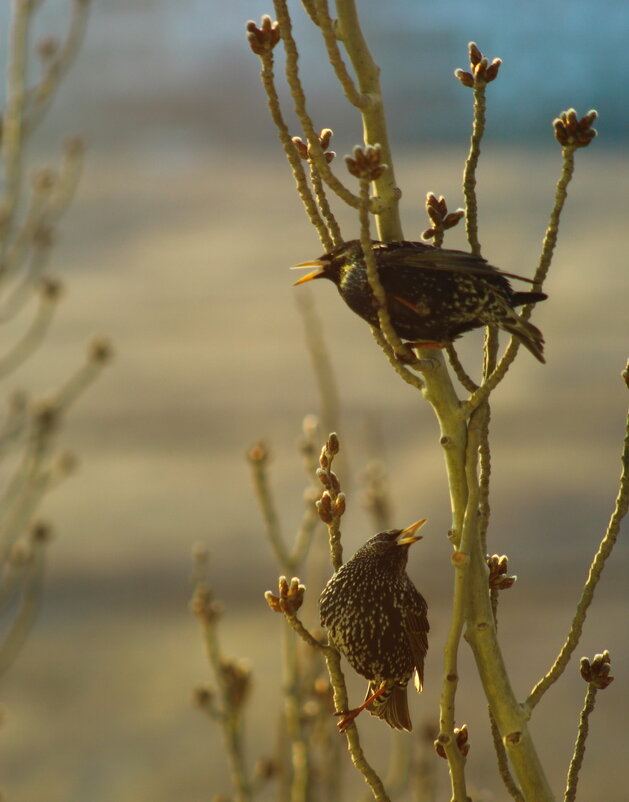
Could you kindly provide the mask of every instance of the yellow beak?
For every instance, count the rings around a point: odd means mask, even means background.
[[[290,269],[298,269],[310,267],[316,267],[316,269],[298,279],[298,280],[294,282],[293,286],[295,286],[320,277],[324,275],[325,271],[329,264],[328,262],[320,259],[306,262],[291,267]]]
[[[427,519],[421,519],[402,530],[396,539],[396,545],[410,545],[423,538],[415,534],[427,521]]]

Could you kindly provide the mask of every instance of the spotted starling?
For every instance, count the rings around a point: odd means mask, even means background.
[[[372,241],[380,280],[386,295],[391,322],[399,337],[419,345],[440,347],[451,342],[464,332],[486,325],[496,325],[515,336],[540,362],[544,362],[542,333],[531,323],[520,319],[512,307],[544,300],[547,296],[540,292],[515,292],[507,278],[531,280],[501,271],[479,256],[456,250],[437,248],[426,243],[404,241],[388,242]],[[295,284],[322,277],[334,281],[343,299],[352,310],[374,327],[379,327],[377,309],[373,295],[368,283],[366,267],[360,242],[352,239],[313,261],[303,263],[295,267],[315,266],[315,270],[300,278]]]
[[[412,676],[418,693],[422,690],[424,661],[428,646],[427,635],[429,628],[426,602],[409,578],[405,570],[410,545],[422,537],[415,534],[427,519],[423,519],[402,530],[397,529],[381,532],[370,539],[329,580],[320,598],[321,624],[328,629],[334,643],[357,672],[370,681],[362,706],[345,713],[338,726],[343,732],[365,707],[372,715],[382,718],[393,728],[412,730],[407,699],[407,685]]]

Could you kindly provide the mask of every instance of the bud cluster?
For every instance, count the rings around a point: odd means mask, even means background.
[[[511,576],[507,576],[508,566],[508,559],[506,555],[500,556],[495,554],[491,556],[487,555],[486,559],[486,563],[489,569],[489,576],[488,580],[489,586],[492,590],[504,590],[510,588],[515,582],[517,578],[515,575]]]
[[[477,46],[474,42],[469,42],[469,48],[470,72],[459,69],[455,70],[455,75],[464,86],[472,87],[488,83],[496,79],[502,62],[499,58],[493,59],[491,63],[483,55]]]
[[[324,153],[325,162],[329,164],[335,157],[337,153],[328,150],[333,132],[330,128],[324,128],[320,133],[318,137],[319,143]],[[301,137],[295,136],[292,141],[301,159],[308,161],[312,156],[311,150],[311,146],[303,141]]]
[[[303,603],[305,587],[297,577],[293,577],[289,583],[285,576],[280,576],[278,584],[279,591],[277,596],[270,591],[265,591],[265,598],[269,606],[273,611],[283,613],[290,616],[294,616]]]
[[[444,196],[437,197],[434,193],[428,192],[426,199],[426,211],[432,223],[432,227],[424,231],[422,235],[423,239],[429,239],[434,237],[438,234],[457,225],[460,220],[465,216],[464,210],[460,208],[452,212],[448,212],[448,208]]]
[[[254,22],[250,21],[246,24],[247,37],[251,50],[256,54],[261,56],[271,52],[278,43],[280,39],[279,23],[277,21],[273,22],[270,16],[264,15],[261,20],[261,25],[259,29]]]
[[[246,701],[251,688],[251,669],[244,661],[231,658],[222,658],[220,662],[220,671],[225,690],[225,702],[227,707],[232,710],[236,710],[242,707]]]
[[[595,686],[597,689],[602,690],[609,686],[614,679],[610,674],[611,664],[611,658],[607,650],[601,654],[597,654],[591,661],[585,657],[581,658],[580,665],[580,672],[583,679],[587,682]]]
[[[571,108],[561,113],[552,123],[557,141],[564,147],[580,148],[588,146],[597,134],[597,132],[592,126],[598,115],[595,110],[591,110],[585,115],[578,120],[576,110]]]
[[[387,168],[387,165],[381,162],[381,146],[377,145],[367,145],[364,149],[359,146],[354,148],[352,157],[348,156],[345,157],[347,168],[351,175],[364,180],[373,181],[379,178]]]

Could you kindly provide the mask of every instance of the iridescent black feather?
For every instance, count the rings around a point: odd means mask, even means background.
[[[437,248],[422,242],[372,242],[381,284],[385,292],[391,321],[400,338],[418,343],[444,345],[453,341],[464,332],[486,325],[495,325],[515,336],[539,361],[544,362],[542,333],[534,325],[518,316],[513,307],[543,301],[547,296],[540,292],[517,292],[512,289],[509,279],[529,280],[498,270],[480,257],[462,251]],[[303,265],[319,266],[317,270],[300,279],[296,284],[316,278],[328,278],[336,285],[341,296],[350,308],[374,327],[379,327],[376,304],[368,283],[366,267],[360,242],[352,239],[314,261]]]

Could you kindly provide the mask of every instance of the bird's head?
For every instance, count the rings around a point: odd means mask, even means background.
[[[409,547],[423,537],[417,534],[418,530],[426,523],[427,519],[422,519],[403,529],[394,529],[381,532],[373,537],[364,545],[360,551],[365,550],[370,556],[374,556],[379,560],[390,562],[405,567],[407,560]]]
[[[353,262],[361,257],[362,253],[359,240],[354,240],[343,243],[328,253],[323,255],[317,259],[295,265],[290,269],[300,269],[314,267],[315,269],[295,281],[294,286],[319,278],[327,278],[338,285],[341,280],[344,271],[350,268]]]

